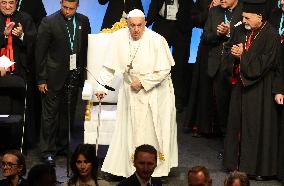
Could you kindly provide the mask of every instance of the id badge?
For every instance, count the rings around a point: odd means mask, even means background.
[[[76,54],[71,54],[70,57],[70,70],[72,70],[76,69]]]
[[[177,7],[174,5],[167,5],[167,19],[171,20],[175,20],[176,19]]]

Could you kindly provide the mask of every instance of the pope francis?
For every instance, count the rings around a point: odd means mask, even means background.
[[[137,8],[129,12],[127,19],[128,28],[121,29],[113,33],[110,40],[109,51],[106,62],[100,74],[99,81],[103,84],[110,85],[115,74],[123,74],[123,81],[119,91],[118,100],[116,126],[108,151],[101,170],[119,176],[128,177],[134,173],[133,158],[135,148],[143,144],[149,144],[155,147],[158,152],[158,164],[152,176],[156,177],[167,176],[171,168],[178,165],[177,131],[174,92],[170,72],[174,62],[167,43],[163,37],[145,27],[146,23],[144,13]],[[101,101],[108,92],[103,86],[99,86],[95,94]]]

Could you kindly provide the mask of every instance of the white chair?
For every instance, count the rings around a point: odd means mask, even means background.
[[[84,86],[82,94],[82,100],[89,100],[88,104],[85,118],[84,127],[84,143],[96,144],[97,133],[98,117],[98,101],[94,93],[98,84],[95,79],[97,79],[107,54],[107,50],[110,37],[112,33],[101,33],[97,34],[89,34],[88,41],[88,58],[87,67],[88,71],[87,79]],[[103,100],[101,112],[99,132],[99,137],[98,144],[103,145],[109,145],[110,143],[115,126],[116,114],[116,107],[118,92],[122,79],[122,76],[117,76],[114,80],[111,86],[117,90],[113,92],[109,91],[107,96]],[[95,106],[92,106],[94,102]]]

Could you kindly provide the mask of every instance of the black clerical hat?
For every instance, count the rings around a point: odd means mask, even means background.
[[[252,13],[264,15],[265,11],[266,0],[244,0],[243,3],[243,12],[250,13]]]

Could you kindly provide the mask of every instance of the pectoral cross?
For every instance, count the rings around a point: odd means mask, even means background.
[[[132,62],[128,65],[127,64],[128,70],[128,74],[131,72],[129,71],[133,69]]]

